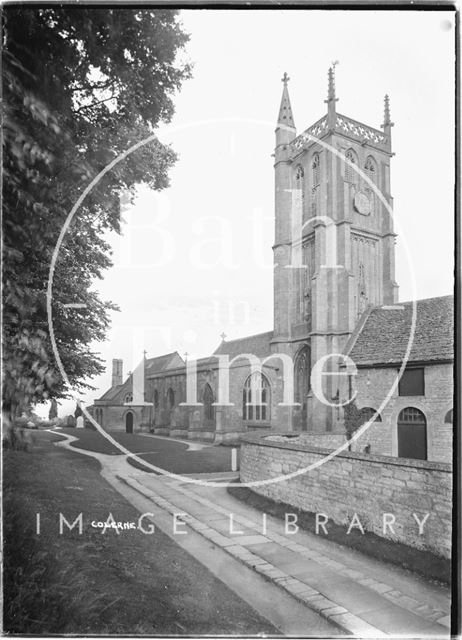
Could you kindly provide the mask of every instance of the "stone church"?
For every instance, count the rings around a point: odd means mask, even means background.
[[[107,430],[132,432],[145,431],[175,437],[219,442],[236,439],[241,433],[262,428],[280,432],[300,432],[320,446],[335,446],[345,441],[344,410],[345,398],[353,398],[367,419],[374,418],[371,426],[354,447],[380,454],[445,461],[451,458],[453,383],[453,305],[452,296],[416,301],[416,335],[402,378],[397,381],[411,331],[413,303],[398,303],[398,286],[395,280],[395,235],[391,213],[390,166],[393,153],[389,98],[385,96],[383,121],[380,130],[338,113],[334,69],[329,69],[326,114],[297,136],[289,95],[287,73],[283,79],[283,90],[275,134],[274,167],[275,175],[274,330],[235,340],[223,340],[211,356],[197,361],[194,381],[196,396],[194,404],[187,402],[187,364],[177,352],[143,360],[138,370],[142,385],[134,384],[132,373],[124,381],[121,360],[113,360],[112,387],[89,409],[96,420]],[[219,362],[229,360],[229,398],[223,403],[219,388]],[[312,370],[321,363],[322,374],[321,393],[313,388]],[[259,370],[252,369],[248,354],[255,356],[261,364]],[[357,370],[350,372],[342,355],[350,357]],[[293,398],[288,403],[285,392],[289,380]],[[390,400],[382,411],[378,410],[390,389]],[[343,377],[335,374],[343,368]]]

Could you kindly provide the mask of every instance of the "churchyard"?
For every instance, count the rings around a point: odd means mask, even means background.
[[[101,477],[98,462],[54,446],[59,437],[46,431],[37,431],[28,451],[7,451],[5,458],[4,530],[5,552],[4,579],[4,631],[18,634],[129,634],[213,634],[219,632],[231,634],[274,634],[278,631],[160,530],[150,537],[135,529],[118,534],[113,530],[102,531],[90,524],[111,512],[117,521],[138,521],[139,512]],[[71,524],[81,511],[85,535],[79,535],[77,528],[59,533],[58,514],[62,513]],[[37,528],[37,513],[40,517],[39,534]]]

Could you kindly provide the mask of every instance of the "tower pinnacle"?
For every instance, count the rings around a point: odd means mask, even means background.
[[[391,121],[390,110],[390,102],[388,94],[384,98],[384,120],[381,126],[383,130],[386,137],[387,142],[386,142],[388,150],[391,152],[391,129],[395,124]]]
[[[328,104],[328,117],[329,127],[332,128],[335,126],[336,115],[336,111],[335,104],[338,100],[336,97],[335,84],[335,66],[339,63],[335,60],[329,68],[328,73],[328,91],[327,100],[323,101]]]
[[[292,112],[288,90],[287,84],[290,79],[287,73],[285,71],[282,81],[284,86],[279,113],[277,124],[286,127],[290,128],[295,129],[295,125]]]
[[[340,62],[337,60],[330,65],[328,72],[328,93],[327,100],[324,102],[328,103],[332,101],[336,102],[338,99],[335,94],[335,66]]]
[[[391,122],[390,109],[390,102],[388,94],[386,94],[384,98],[384,121],[382,126],[383,128],[387,127],[391,127],[395,124]]]

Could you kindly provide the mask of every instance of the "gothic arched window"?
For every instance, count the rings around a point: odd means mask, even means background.
[[[156,410],[159,406],[159,394],[157,389],[154,390],[153,399],[154,407]]]
[[[296,358],[294,366],[295,392],[295,402],[300,405],[300,415],[298,428],[301,430],[307,430],[307,398],[310,386],[310,351],[308,346],[304,346],[299,352]]]
[[[345,181],[352,183],[356,183],[358,175],[355,169],[350,164],[358,165],[358,161],[357,157],[355,153],[352,149],[348,149],[345,155],[346,160],[350,162],[345,162]]]
[[[453,424],[453,409],[451,409],[446,413],[445,417],[444,422],[449,424]]]
[[[214,400],[214,395],[211,386],[207,383],[204,388],[203,392],[202,399],[204,406],[204,418],[207,422],[211,422],[215,420],[215,407],[213,406]]]
[[[168,409],[173,409],[175,402],[175,397],[174,392],[172,388],[169,388],[167,392],[167,405]]]
[[[313,156],[312,163],[312,177],[313,187],[317,187],[320,183],[320,160],[319,153],[315,153]]]
[[[269,382],[265,375],[257,371],[250,375],[245,382],[243,390],[243,409],[242,413],[244,421],[256,421],[265,422],[270,420],[271,394],[271,390]]]
[[[365,268],[364,264],[360,261],[358,269],[358,315],[362,314],[365,310],[368,303],[368,299],[366,283],[366,277]]]
[[[366,160],[364,168],[365,174],[369,177],[371,181],[375,183],[377,179],[377,167],[375,161],[372,156],[368,156]]]
[[[300,206],[303,208],[305,190],[304,179],[304,170],[302,166],[298,165],[296,170],[295,177],[295,186],[297,197],[299,198]]]
[[[126,394],[124,399],[124,403],[129,403],[133,402],[133,395],[131,392]]]

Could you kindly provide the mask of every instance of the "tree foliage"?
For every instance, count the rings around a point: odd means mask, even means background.
[[[367,418],[357,406],[354,400],[345,405],[344,410],[344,422],[346,435],[348,440],[350,439],[359,428],[361,426],[367,421]]]
[[[4,57],[3,61],[4,125],[4,264],[3,275],[4,301],[4,405],[13,415],[25,405],[63,396],[68,392],[54,361],[47,322],[46,292],[50,263],[63,223],[84,188],[113,158],[154,132],[159,123],[169,121],[173,114],[173,95],[190,75],[190,65],[179,60],[188,37],[183,31],[176,11],[55,5],[44,7],[10,5],[3,8]],[[85,380],[103,371],[103,363],[89,345],[104,338],[109,325],[109,312],[117,307],[110,301],[103,301],[91,287],[111,264],[109,247],[102,236],[110,230],[120,231],[120,195],[133,192],[135,184],[143,183],[158,191],[168,186],[168,172],[176,158],[172,149],[156,140],[128,156],[99,182],[82,204],[64,240],[55,269],[52,300],[55,337],[60,356],[72,387],[79,390],[91,388]],[[80,309],[66,307],[75,303],[87,305]]]

